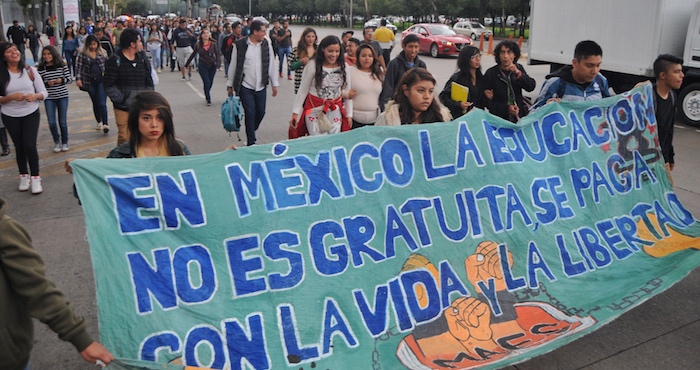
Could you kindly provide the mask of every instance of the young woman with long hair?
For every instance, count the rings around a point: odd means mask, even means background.
[[[28,25],[26,33],[26,37],[29,44],[29,48],[33,57],[35,65],[38,65],[39,61],[39,47],[43,47],[43,43],[40,38],[40,34],[38,33],[33,25]]]
[[[349,130],[351,126],[350,122],[353,110],[353,104],[351,99],[343,101],[343,90],[351,89],[351,77],[343,58],[344,52],[342,44],[338,37],[331,35],[324,38],[320,43],[315,58],[309,61],[302,74],[301,84],[295,100],[290,126],[290,137],[296,137],[310,135],[332,134]]]
[[[68,66],[74,77],[75,75],[75,66],[78,47],[79,43],[77,38],[75,37],[74,30],[71,26],[67,26],[64,31],[62,46],[62,53],[66,60]]]
[[[484,108],[485,104],[484,86],[483,75],[481,71],[481,53],[478,48],[471,46],[465,46],[460,51],[457,61],[457,70],[448,80],[439,96],[441,101],[450,111],[453,117],[459,117],[468,112],[475,107]],[[462,102],[456,101],[452,99],[452,83],[454,82],[468,88],[467,100]]]
[[[352,98],[353,102],[353,114],[352,127],[353,129],[369,125],[374,125],[380,113],[379,98],[382,90],[384,74],[381,69],[377,54],[372,46],[368,44],[362,44],[356,49],[355,64],[351,68],[351,80],[353,88],[349,93],[348,98]],[[348,44],[351,44],[353,39],[351,38]]]
[[[72,81],[68,68],[63,62],[60,54],[56,48],[52,46],[45,46],[42,50],[42,58],[38,66],[38,71],[43,80],[48,92],[48,98],[44,100],[44,103],[50,129],[54,143],[53,151],[56,153],[69,150],[68,141],[67,113],[69,101],[69,93],[66,85]]]
[[[87,29],[85,26],[81,25],[78,30],[78,33],[76,37],[78,41],[78,52],[79,52],[84,48],[88,35]]]
[[[309,60],[313,59],[316,53],[318,40],[316,32],[313,28],[307,27],[303,31],[296,47],[292,51],[288,60],[289,64],[287,69],[295,71],[294,79],[295,91],[295,95],[298,92],[301,82],[303,71]]]
[[[438,103],[434,95],[434,90],[436,82],[433,76],[425,68],[412,68],[407,71],[401,79],[393,95],[393,99],[387,103],[385,110],[379,117],[376,123],[377,126],[396,126],[406,124],[418,124],[450,121],[452,118],[448,109]]]
[[[109,132],[108,119],[108,113],[106,103],[107,96],[104,87],[103,75],[107,58],[107,53],[100,45],[99,41],[95,35],[89,35],[86,41],[86,45],[78,56],[76,67],[76,85],[83,91],[88,92],[92,101],[94,115],[97,123],[96,130],[102,130],[105,134]]]
[[[216,41],[211,38],[211,34],[208,28],[204,28],[199,35],[199,40],[195,46],[194,51],[190,56],[186,63],[185,68],[189,65],[193,58],[199,55],[199,62],[198,71],[203,82],[207,107],[211,105],[211,97],[210,93],[217,70],[221,62],[221,54],[220,49],[216,46]]]
[[[151,55],[153,69],[157,71],[158,73],[162,72],[161,66],[162,62],[162,47],[164,44],[163,36],[159,27],[157,23],[153,22],[150,26],[146,40],[147,40],[147,48]]]
[[[3,42],[0,46],[0,112],[2,116],[2,120],[14,143],[17,163],[20,175],[19,191],[31,190],[34,195],[43,192],[41,182],[37,144],[37,138],[40,121],[39,102],[48,98],[48,93],[40,76],[35,68],[26,65],[18,49],[13,43]]]
[[[131,158],[165,156],[173,156],[190,155],[189,149],[184,143],[176,138],[172,110],[170,104],[160,93],[153,91],[143,91],[137,94],[129,108],[128,123],[128,128],[131,133],[129,140],[112,150],[107,158]]]

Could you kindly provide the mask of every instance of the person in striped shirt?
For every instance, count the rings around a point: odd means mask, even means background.
[[[72,81],[68,67],[62,61],[61,55],[55,47],[49,45],[42,48],[42,58],[38,65],[38,71],[42,78],[48,92],[48,98],[44,102],[50,130],[53,138],[54,144],[53,152],[69,151],[68,140],[67,113],[69,99],[69,94],[66,85]],[[57,112],[58,114],[58,126],[57,123]]]

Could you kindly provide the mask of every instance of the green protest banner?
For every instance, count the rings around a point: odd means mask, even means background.
[[[700,264],[700,226],[672,191],[658,144],[650,85],[598,102],[550,104],[513,125],[478,109],[452,122],[387,128],[373,127],[325,137],[315,137],[197,156],[121,160],[107,159],[75,160],[73,164],[78,190],[83,203],[96,278],[102,342],[118,357],[142,361],[172,362],[210,368],[350,368],[359,369],[503,367],[552,350],[595,330],[674,284]]]

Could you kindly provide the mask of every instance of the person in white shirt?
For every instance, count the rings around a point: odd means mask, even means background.
[[[37,139],[40,120],[39,104],[49,96],[41,76],[34,67],[26,66],[20,52],[14,44],[4,41],[0,46],[0,100],[2,120],[14,143],[17,163],[20,175],[19,191],[26,191],[30,189],[34,195],[42,192],[41,179],[39,172],[39,157],[37,147]]]
[[[294,104],[289,133],[291,138],[309,135],[333,134],[350,130],[353,111],[353,104],[351,98],[343,102],[343,93],[351,88],[350,68],[346,68],[346,64],[343,57],[344,49],[339,38],[330,34],[321,41],[314,59],[309,61],[304,69],[300,86]]]
[[[247,141],[248,146],[254,145],[256,141],[256,132],[265,114],[266,108],[267,86],[270,82],[272,86],[272,97],[276,97],[279,84],[278,76],[275,72],[274,55],[270,41],[266,38],[267,26],[260,21],[256,20],[250,23],[250,35],[234,43],[228,72],[227,89],[229,96],[235,94],[240,97],[245,114],[245,121]]]
[[[374,125],[380,113],[379,100],[383,85],[384,72],[381,69],[377,54],[372,46],[367,44],[362,44],[357,49],[356,53],[357,57],[355,63],[351,68],[351,82],[353,89],[349,90],[348,97],[353,100],[353,106],[352,129],[359,128],[368,125]]]

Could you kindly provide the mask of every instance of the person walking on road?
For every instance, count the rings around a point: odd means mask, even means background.
[[[675,167],[675,163],[674,158],[675,154],[673,145],[674,125],[676,109],[676,96],[674,90],[679,90],[682,84],[684,76],[683,69],[683,59],[666,53],[658,56],[653,65],[656,82],[654,85],[654,107],[658,129],[659,142],[666,168],[673,185],[671,174]]]
[[[120,40],[120,50],[106,61],[104,75],[104,83],[105,91],[113,102],[115,118],[118,131],[117,146],[127,141],[129,137],[129,132],[127,127],[129,106],[136,95],[140,92],[146,90],[154,90],[154,84],[151,74],[151,68],[148,59],[143,52],[143,41],[140,34],[136,29],[128,28],[123,31]]]
[[[78,47],[78,41],[73,32],[74,32],[72,26],[67,26],[64,31],[64,35],[62,45],[62,52],[63,56],[66,60],[67,64],[72,75],[75,76],[76,72],[75,67],[77,53]]]
[[[162,33],[157,23],[152,23],[149,30],[147,40],[147,48],[151,55],[152,64],[152,68],[156,70],[158,73],[162,72],[161,68],[162,50],[162,46],[164,45]]]
[[[512,122],[516,122],[521,118],[528,114],[529,109],[524,100],[522,92],[524,90],[530,92],[534,90],[536,86],[536,81],[527,74],[523,66],[517,62],[520,56],[520,50],[517,43],[509,40],[504,40],[497,45],[494,52],[496,63],[497,65],[488,69],[484,75],[484,90],[489,92],[492,97],[485,100],[485,104],[490,113]]]
[[[187,24],[183,17],[179,23],[179,27],[173,30],[172,43],[172,50],[177,56],[177,61],[179,64],[182,77],[181,76],[182,81],[186,81],[186,70],[187,72],[187,78],[191,81],[191,76],[192,66],[185,67],[187,61],[193,52],[192,43],[192,38],[195,37],[193,32],[187,27]]]
[[[385,77],[379,103],[382,110],[384,110],[386,104],[392,97],[395,92],[397,84],[408,70],[415,67],[427,69],[426,64],[418,56],[420,45],[420,40],[418,36],[412,33],[410,33],[401,39],[402,45],[402,52],[390,62],[386,69]]]
[[[384,74],[380,67],[377,56],[373,48],[370,45],[364,44],[358,47],[356,53],[357,57],[355,63],[351,68],[351,83],[353,87],[349,92],[348,98],[353,100],[353,108],[352,129],[354,129],[374,124],[378,118],[380,112],[379,103],[379,99],[382,89]],[[353,40],[358,40],[351,37],[348,44],[354,44]]]
[[[272,97],[277,96],[279,83],[274,64],[274,55],[270,42],[266,39],[267,26],[259,20],[253,20],[250,25],[250,34],[243,39],[236,41],[233,47],[227,82],[228,96],[235,94],[240,97],[245,113],[245,121],[247,141],[248,146],[254,145],[256,141],[256,132],[265,114],[266,108],[267,85],[272,84]]]
[[[13,20],[13,25],[9,27],[6,34],[8,41],[14,44],[20,53],[23,60],[25,57],[26,35],[26,31],[24,27],[20,25],[18,20]]]
[[[377,28],[374,32],[373,38],[378,42],[382,49],[384,62],[386,66],[390,61],[391,52],[395,45],[395,35],[393,31],[387,27],[387,19],[381,19],[380,23],[381,27]]]
[[[546,76],[546,80],[531,110],[532,112],[550,102],[596,100],[610,96],[607,79],[600,72],[603,54],[602,48],[595,41],[587,40],[578,43],[575,48],[572,64],[561,68]]]
[[[371,27],[365,27],[363,31],[363,43],[371,45],[375,50],[379,58],[380,65],[385,72],[386,72],[388,63],[384,60],[382,48],[378,41],[374,40],[374,29]]]
[[[38,65],[39,61],[39,48],[43,47],[43,43],[40,38],[40,34],[36,31],[33,25],[29,25],[27,29],[26,35],[28,46],[32,55],[34,62],[34,66]]]
[[[49,127],[53,138],[54,144],[53,152],[69,151],[68,140],[67,112],[69,101],[69,93],[66,85],[72,82],[68,68],[63,62],[60,54],[56,48],[52,46],[45,46],[42,51],[42,58],[38,66],[38,71],[43,80],[48,92],[48,98],[44,100],[45,108],[48,120]]]
[[[203,86],[207,106],[211,106],[211,98],[210,91],[212,87],[217,70],[221,62],[221,56],[220,51],[216,43],[211,37],[210,29],[203,29],[200,34],[199,40],[195,47],[194,51],[187,61],[185,66],[186,68],[197,55],[199,58],[199,66],[198,71],[203,82]]]
[[[40,174],[39,159],[37,148],[37,139],[40,120],[39,102],[48,98],[48,93],[40,76],[34,67],[26,66],[25,62],[16,46],[8,42],[0,43],[0,112],[2,116],[2,120],[15,145],[16,160],[20,175],[19,191],[26,191],[31,188],[32,194],[38,194],[43,191]]]
[[[106,104],[106,95],[103,76],[105,71],[105,66],[107,59],[107,54],[105,50],[99,46],[99,42],[96,36],[88,37],[87,45],[78,56],[76,66],[76,84],[80,90],[88,92],[92,102],[93,111],[96,121],[96,130],[102,130],[105,134],[109,132],[108,117],[108,112]]]
[[[303,31],[296,47],[292,51],[289,61],[288,69],[294,70],[295,75],[294,78],[294,91],[297,95],[301,82],[303,71],[308,62],[315,57],[315,54],[318,46],[316,41],[318,41],[316,32],[313,28],[307,27]]]
[[[283,79],[283,68],[285,61],[285,56],[288,64],[290,56],[292,50],[291,45],[292,34],[289,28],[289,20],[284,20],[282,28],[278,31],[276,37],[278,49],[279,63],[279,77]],[[287,72],[287,76],[288,80],[292,80],[291,71],[288,67]]]
[[[450,111],[452,116],[456,118],[460,117],[476,107],[484,109],[485,104],[484,85],[483,76],[481,69],[481,52],[477,47],[469,46],[465,46],[460,51],[457,62],[457,72],[450,77],[439,96],[441,101]],[[453,82],[468,88],[467,100],[463,101],[456,101],[452,99],[452,86]]]
[[[2,344],[0,348],[0,369],[27,369],[34,340],[33,318],[47,324],[52,331],[58,334],[61,340],[70,342],[77,350],[85,361],[94,364],[98,359],[107,365],[114,360],[113,355],[99,343],[93,340],[87,332],[85,319],[76,315],[73,305],[45,274],[46,267],[40,255],[32,244],[30,236],[24,227],[15,220],[7,215],[8,204],[0,197],[0,272],[0,317],[0,326],[3,330]]]
[[[398,126],[406,124],[419,124],[439,122],[447,122],[453,119],[446,107],[440,105],[435,98],[434,91],[436,82],[433,76],[425,68],[412,68],[404,74],[399,82],[398,87],[395,91],[391,101],[387,104],[386,109],[379,117],[375,126]]]
[[[343,100],[344,92],[352,88],[350,71],[344,60],[344,49],[338,36],[328,35],[320,43],[315,58],[309,62],[304,70],[299,91],[295,99],[289,131],[290,138],[312,135],[334,134],[350,130],[352,125],[353,107],[352,99]]]

